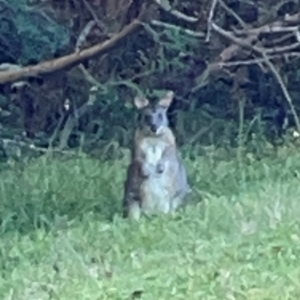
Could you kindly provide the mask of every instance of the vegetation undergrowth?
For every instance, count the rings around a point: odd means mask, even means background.
[[[99,160],[83,157],[66,160],[40,158],[26,165],[16,165],[10,170],[2,171],[0,175],[0,218],[1,222],[0,259],[0,299],[57,299],[61,300],[78,299],[156,299],[269,299],[276,300],[299,299],[300,295],[300,223],[299,219],[300,205],[300,153],[283,153],[278,157],[248,160],[242,163],[235,160],[218,160],[204,156],[185,159],[191,184],[195,191],[190,205],[172,215],[143,219],[137,223],[124,220],[120,217],[124,178],[127,159],[103,162]]]

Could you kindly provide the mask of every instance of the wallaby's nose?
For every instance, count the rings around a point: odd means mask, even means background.
[[[157,130],[158,126],[155,124],[151,124],[150,129],[151,131],[155,133]]]

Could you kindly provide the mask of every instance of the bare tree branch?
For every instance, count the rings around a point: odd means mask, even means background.
[[[28,66],[18,70],[0,72],[0,84],[2,84],[16,81],[30,77],[46,75],[55,72],[62,70],[69,69],[79,64],[88,59],[90,59],[103,54],[109,51],[120,44],[126,37],[140,29],[142,27],[142,23],[136,18],[133,22],[123,28],[121,31],[102,43],[96,45],[86,49],[79,52],[78,51],[68,55],[52,60],[40,63],[34,66]]]
[[[213,22],[212,27],[212,28],[221,35],[229,39],[233,42],[239,45],[244,48],[252,50],[257,54],[261,55],[263,58],[265,63],[273,74],[276,79],[278,82],[287,101],[289,105],[295,121],[298,132],[300,132],[300,122],[291,97],[278,71],[267,55],[264,49],[262,49],[256,46],[252,45],[247,42],[247,40],[243,40],[234,36],[231,33],[224,30],[214,23]]]
[[[187,22],[194,23],[198,21],[198,18],[186,15],[179,11],[172,8],[169,2],[169,0],[153,0],[157,5],[167,12],[171,14],[178,19],[179,19],[183,20]]]

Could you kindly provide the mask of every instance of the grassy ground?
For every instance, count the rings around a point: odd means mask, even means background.
[[[300,155],[296,153],[285,153],[276,158],[267,158],[240,166],[234,161],[214,160],[204,157],[186,161],[192,186],[205,192],[202,202],[198,202],[198,192],[194,195],[192,203],[185,209],[171,216],[162,216],[135,223],[122,220],[119,215],[126,161],[100,163],[96,160],[81,158],[64,161],[40,159],[25,166],[17,166],[0,174],[0,216],[2,223],[0,245],[0,299],[29,300],[57,299],[64,300],[167,299],[216,299],[283,300],[300,298]]]

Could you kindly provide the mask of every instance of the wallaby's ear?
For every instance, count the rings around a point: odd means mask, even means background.
[[[171,104],[174,97],[174,92],[172,91],[168,91],[165,96],[160,99],[158,103],[161,106],[167,109],[168,107],[169,109],[170,104]]]
[[[136,96],[134,99],[134,103],[137,108],[137,109],[141,109],[147,106],[149,103],[148,99],[147,99],[143,97]]]

